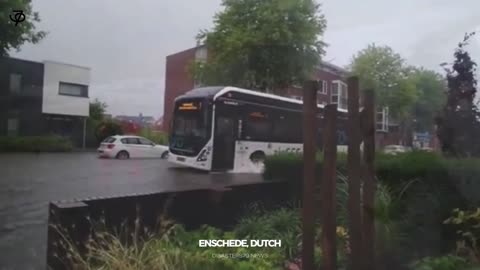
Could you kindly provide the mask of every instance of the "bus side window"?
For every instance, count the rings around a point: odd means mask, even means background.
[[[272,140],[274,141],[290,143],[300,143],[303,141],[302,136],[302,123],[301,114],[287,113],[283,113],[276,117],[273,124],[273,129]]]
[[[248,116],[248,120],[244,122],[244,129],[245,139],[249,140],[260,141],[270,141],[271,139],[272,123],[268,118],[264,118]]]

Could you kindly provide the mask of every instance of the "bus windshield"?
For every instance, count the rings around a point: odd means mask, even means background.
[[[173,118],[173,123],[171,132],[170,145],[171,153],[189,156],[196,156],[207,142],[209,138],[210,131],[209,127],[208,108],[205,104],[205,102],[200,100],[191,100],[187,101],[177,102]]]

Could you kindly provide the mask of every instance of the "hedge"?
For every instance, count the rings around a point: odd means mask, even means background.
[[[395,192],[396,196],[400,198],[398,215],[405,223],[403,227],[410,240],[414,242],[413,247],[420,253],[424,250],[435,250],[439,252],[451,250],[455,232],[446,230],[442,223],[450,214],[452,209],[466,207],[480,204],[480,159],[452,159],[443,157],[439,154],[422,151],[415,151],[396,155],[377,154],[375,167],[377,180],[385,184]],[[264,177],[267,180],[287,180],[292,186],[292,191],[301,194],[303,174],[303,159],[301,155],[281,153],[277,155],[266,157]],[[337,170],[346,176],[346,159],[344,155],[340,155],[337,164]],[[316,162],[318,185],[321,178],[322,158],[319,152]]]
[[[414,151],[406,153],[393,155],[378,153],[376,157],[375,167],[376,173],[378,179],[392,185],[399,183],[416,179],[421,179],[431,183],[438,183],[439,179],[444,179],[456,184],[468,183],[473,184],[480,176],[480,159],[447,159],[435,153],[423,151]],[[264,178],[268,180],[277,180],[300,181],[303,179],[303,158],[300,154],[284,153],[266,157],[265,165]],[[337,162],[337,170],[346,173],[346,154],[339,152]],[[323,156],[318,152],[316,159],[317,176],[321,175]]]
[[[62,137],[58,136],[33,136],[11,137],[6,136],[4,137],[0,137],[0,152],[67,152],[73,150],[73,146],[72,141],[67,138]]]

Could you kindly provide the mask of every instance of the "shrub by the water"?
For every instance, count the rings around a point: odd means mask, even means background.
[[[0,137],[0,152],[65,152],[72,151],[73,147],[72,141],[67,138],[58,136],[25,136],[11,137],[5,136],[7,137]]]

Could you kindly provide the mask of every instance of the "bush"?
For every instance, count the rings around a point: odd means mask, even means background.
[[[164,145],[168,145],[168,136],[166,133],[149,129],[143,129],[139,132],[141,133],[138,135],[146,138],[157,144]]]
[[[302,154],[289,153],[286,152],[266,157],[265,164],[264,179],[274,180],[278,180],[297,181],[301,182],[303,178],[303,158]],[[341,171],[345,171],[346,167],[347,155],[344,153],[337,153],[337,169]],[[316,172],[317,176],[321,176],[321,171],[323,159],[323,153],[319,152],[316,156]]]
[[[430,257],[424,258],[412,264],[411,270],[464,270],[471,269],[468,264],[466,260],[460,257],[455,256],[451,255],[447,255],[442,257]]]
[[[22,137],[0,137],[0,152],[65,152],[72,151],[73,146],[72,141],[67,138],[62,137],[58,136],[26,136]]]
[[[414,257],[447,252],[454,248],[456,236],[455,231],[450,228],[442,226],[442,222],[449,217],[452,209],[457,208],[463,209],[466,205],[478,203],[480,199],[480,159],[448,159],[437,154],[423,151],[415,151],[396,155],[377,153],[375,167],[378,181],[389,189],[394,198],[402,197],[396,201],[393,213],[388,213],[389,218],[393,218],[392,226],[403,235],[409,235],[408,239],[398,250],[399,257],[404,259]],[[293,190],[300,195],[303,176],[303,161],[301,155],[283,154],[266,157],[264,179],[286,180],[297,189]],[[344,192],[348,178],[337,182],[337,198],[349,196]],[[346,164],[344,156],[340,156],[337,165],[338,175],[340,180],[345,173]],[[317,181],[321,180],[321,172],[322,160],[320,155],[317,155]],[[341,216],[342,211],[340,211],[339,219],[346,218]]]
[[[106,139],[108,137],[116,135],[123,135],[123,131],[121,125],[115,121],[107,120],[108,121],[103,121],[99,123],[97,127],[95,129],[95,136],[97,139],[99,143]]]

